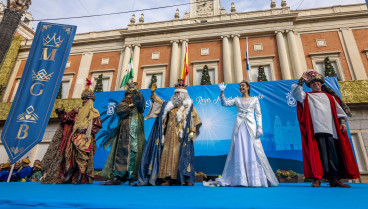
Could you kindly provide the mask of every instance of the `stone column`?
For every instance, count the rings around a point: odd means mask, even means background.
[[[243,80],[242,62],[241,57],[240,43],[239,39],[239,35],[233,35],[233,46],[234,64],[234,82],[239,83]]]
[[[79,69],[78,68],[78,72],[75,85],[73,86],[74,88],[73,94],[72,98],[80,98],[86,82],[86,77],[87,79],[90,71],[91,62],[93,57],[93,53],[91,52],[87,52],[82,55],[82,56]]]
[[[140,44],[136,44],[135,46],[134,44],[133,59],[133,70],[134,76],[133,81],[136,82],[137,82],[138,75],[138,71],[140,55]]]
[[[228,36],[221,36],[222,40],[223,48],[223,64],[224,82],[227,83],[231,83],[233,82],[231,68],[230,58],[230,54],[229,43]]]
[[[291,78],[291,74],[289,65],[287,52],[283,35],[281,31],[277,31],[275,32],[276,34],[277,44],[279,57],[281,70],[283,80],[290,80]]]
[[[170,66],[170,86],[168,87],[173,87],[179,77],[178,74],[179,70],[178,69],[178,61],[179,53],[178,46],[178,42],[176,39],[175,41],[171,41],[172,45],[171,59]]]
[[[342,34],[343,41],[346,48],[347,52],[346,56],[352,68],[352,79],[355,80],[365,80],[368,78],[367,77],[363,63],[361,59],[360,53],[357,46],[352,30],[349,28],[341,28],[340,30]]]
[[[298,48],[300,61],[301,61],[302,72],[306,72],[308,68],[307,66],[304,50],[301,38],[300,33],[295,34],[296,36],[296,40]]]
[[[287,31],[287,38],[288,40],[290,53],[292,66],[293,68],[294,75],[294,79],[301,77],[302,73],[303,73],[300,58],[298,48],[295,36],[293,31],[292,30],[288,30],[290,31]]]

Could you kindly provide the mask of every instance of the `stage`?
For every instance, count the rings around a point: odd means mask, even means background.
[[[151,187],[133,187],[126,184],[119,186],[101,186],[97,181],[92,185],[42,185],[39,183],[0,183],[0,209],[45,208],[56,208],[60,209],[75,208],[176,208],[280,208],[309,208],[355,208],[368,208],[367,198],[368,188],[368,184],[351,183],[351,189],[341,188],[331,188],[324,182],[321,188],[314,188],[310,187],[310,183],[282,183],[279,187],[267,188],[216,187],[204,187],[201,182],[192,187],[175,186],[169,187],[159,186]]]

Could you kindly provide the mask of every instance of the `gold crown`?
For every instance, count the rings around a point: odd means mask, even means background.
[[[46,70],[44,69],[43,69],[39,71],[38,70],[37,75],[32,69],[33,74],[32,76],[32,80],[44,81],[48,82],[49,81],[51,77],[54,72],[50,74],[47,74]]]
[[[129,90],[136,90],[138,86],[138,83],[136,82],[131,82],[127,83],[127,86]]]
[[[315,81],[317,81],[321,83],[322,84],[324,84],[325,81],[323,76],[317,72],[313,70],[308,70],[307,73],[308,78],[309,78],[307,82],[306,83],[307,86],[310,87],[310,84]]]
[[[93,91],[92,90],[88,88],[87,90],[87,88],[85,89],[84,89],[81,95],[82,100],[83,99],[85,98],[95,100],[95,96]]]
[[[57,39],[56,37],[56,33],[54,33],[54,35],[51,39],[49,35],[48,34],[46,38],[43,38],[43,46],[59,47],[60,47],[61,43],[62,45],[63,40],[61,40],[61,36],[60,35]]]
[[[86,80],[85,88],[82,93],[81,96],[82,99],[90,99],[95,100],[95,96],[93,91],[90,88],[90,87],[92,84],[92,83],[87,77]]]
[[[178,79],[178,83],[176,84],[175,85],[175,89],[185,89],[188,87],[186,86],[188,85],[184,84],[182,79]]]

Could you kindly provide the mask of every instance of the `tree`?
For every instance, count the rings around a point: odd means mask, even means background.
[[[4,11],[3,17],[0,23],[0,62],[1,64],[11,44],[12,39],[15,32],[18,26],[22,16],[24,13],[29,7],[31,3],[31,0],[7,0],[7,7]]]
[[[327,57],[324,59],[325,71],[325,77],[336,77],[336,73],[333,66],[332,65],[329,59],[329,57]]]
[[[264,68],[263,66],[259,66],[258,71],[258,81],[268,81],[268,80],[265,73]]]
[[[62,99],[62,85],[63,85],[61,81],[60,85],[57,95],[56,99]]]
[[[102,82],[103,74],[100,74],[97,79],[96,82],[96,84],[94,88],[94,92],[103,92],[103,84]]]
[[[157,83],[157,77],[154,73],[151,78],[150,85],[149,83],[149,87],[150,89],[153,83]]]
[[[210,77],[208,71],[208,67],[209,66],[205,65],[202,71],[201,85],[211,85],[211,82]]]

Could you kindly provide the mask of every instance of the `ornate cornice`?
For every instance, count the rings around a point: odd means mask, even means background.
[[[57,115],[54,110],[57,108],[64,108],[67,112],[72,110],[77,107],[82,105],[82,100],[80,99],[56,99],[52,112],[52,113],[50,118],[57,118]],[[12,103],[8,102],[10,103],[0,103],[0,120],[6,120],[11,107]]]
[[[339,81],[339,84],[341,91],[342,98],[345,103],[350,104],[368,103],[368,80],[356,80],[354,81]]]
[[[159,34],[172,33],[173,31],[177,32],[199,30],[224,28],[228,28],[237,26],[250,25],[258,25],[263,23],[267,23],[278,22],[286,21],[286,22],[295,20],[297,17],[297,13],[290,13],[292,14],[275,15],[263,16],[242,18],[236,19],[232,19],[216,21],[203,23],[197,23],[191,22],[187,24],[177,25],[170,25],[154,27],[140,28],[121,31],[121,34],[125,37],[129,37],[142,36],[142,34],[148,35],[155,34],[155,35]]]
[[[308,22],[314,22],[320,20],[326,20],[331,19],[335,20],[340,19],[348,19],[360,17],[367,17],[368,15],[367,11],[365,10],[361,10],[363,11],[352,11],[344,12],[332,13],[320,14],[312,15],[298,16],[295,21],[295,23]]]

